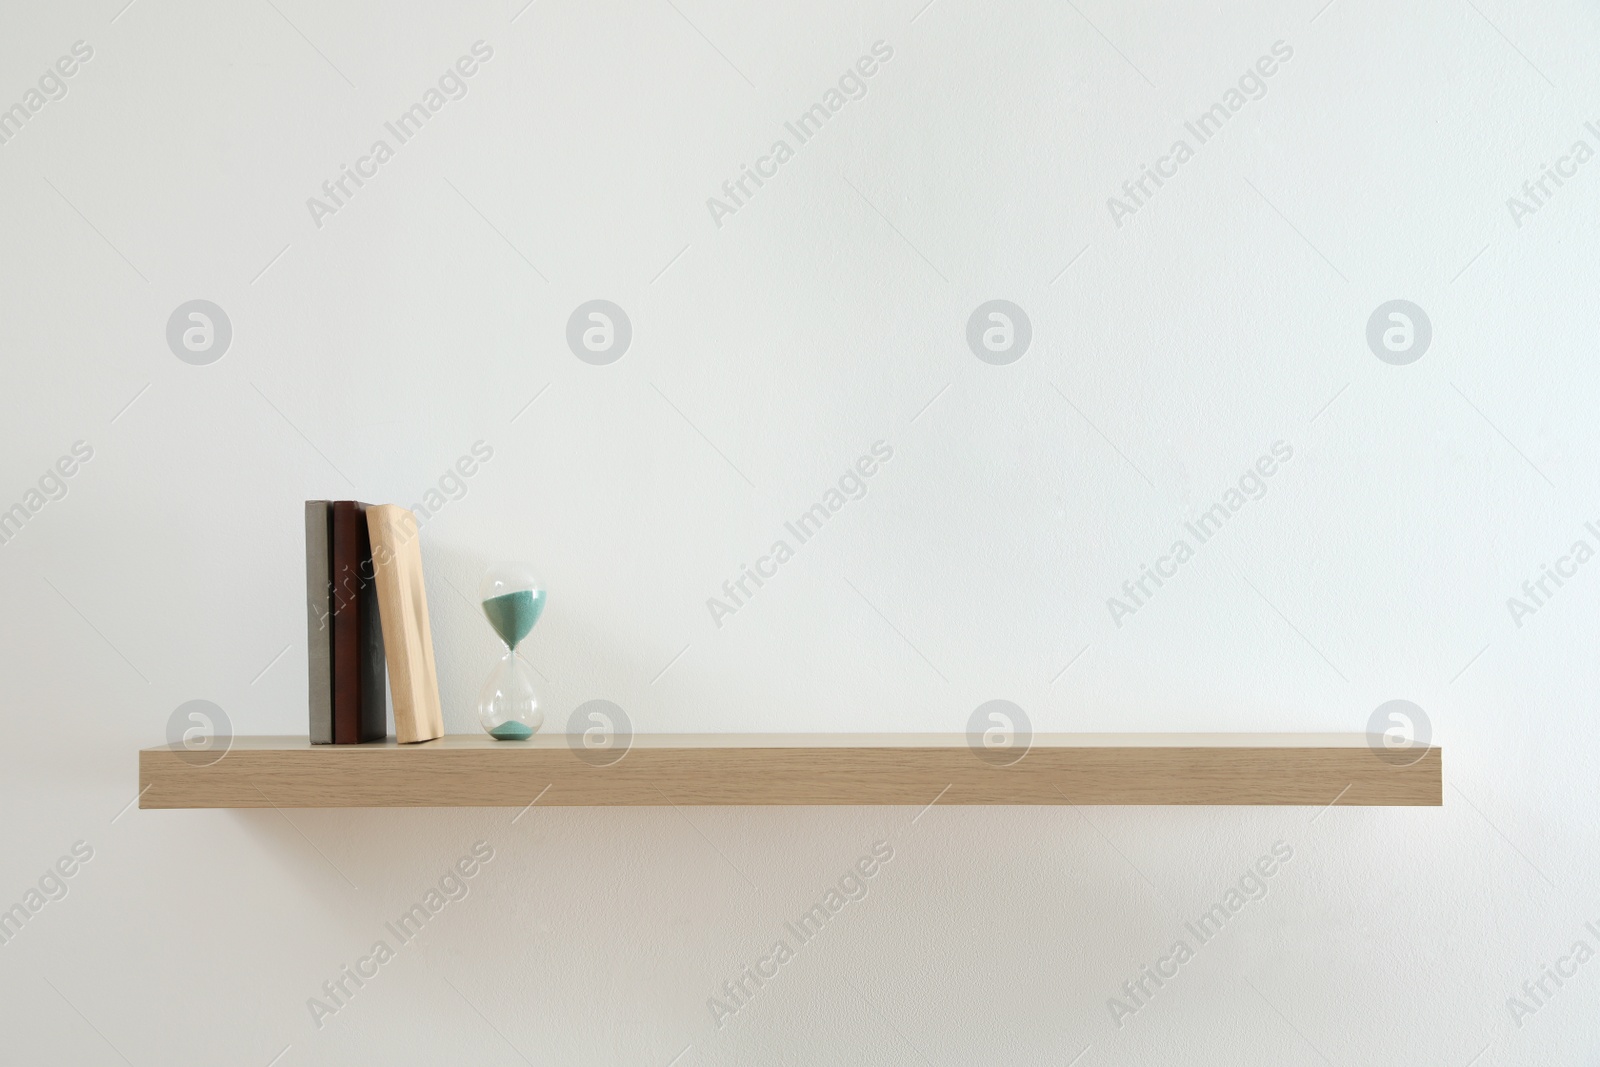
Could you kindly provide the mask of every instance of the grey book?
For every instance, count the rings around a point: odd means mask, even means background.
[[[332,576],[330,550],[331,503],[325,500],[305,501],[306,577],[308,645],[309,738],[312,744],[332,744],[334,740],[332,694]]]

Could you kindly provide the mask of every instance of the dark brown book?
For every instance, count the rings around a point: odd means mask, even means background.
[[[335,744],[353,744],[382,739],[386,736],[385,694],[385,664],[380,616],[373,570],[371,544],[364,504],[352,501],[332,501],[331,506],[330,552],[332,575],[332,699],[333,739]]]

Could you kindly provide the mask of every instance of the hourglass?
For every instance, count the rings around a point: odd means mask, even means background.
[[[489,622],[506,646],[507,652],[492,672],[480,694],[478,708],[480,721],[484,729],[497,740],[525,740],[539,729],[543,721],[530,666],[516,653],[517,646],[528,634],[542,615],[546,596],[545,590],[532,577],[529,568],[520,564],[503,564],[491,569],[480,583],[479,594],[482,608]]]

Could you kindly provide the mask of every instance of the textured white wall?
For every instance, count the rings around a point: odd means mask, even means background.
[[[833,1063],[1542,1064],[1600,1057],[1600,969],[1572,946],[1600,949],[1594,704],[1600,563],[1585,565],[1520,618],[1506,604],[1600,521],[1594,349],[1600,92],[1592,8],[1457,0],[1194,4],[900,2],[737,5],[704,0],[432,4],[103,0],[6,7],[0,31],[0,106],[41,104],[0,148],[0,507],[40,505],[0,551],[0,656],[6,688],[0,904],[41,905],[0,952],[0,1058],[9,1063]],[[487,564],[522,557],[547,577],[551,606],[526,648],[545,677],[551,730],[586,699],[615,700],[640,730],[960,730],[981,701],[1016,700],[1039,730],[1361,730],[1384,699],[1415,700],[1449,750],[1443,810],[932,809],[598,811],[143,812],[133,807],[136,748],[159,741],[183,701],[214,700],[241,734],[305,730],[300,501],[315,496],[418,502],[481,440],[494,454],[426,525],[424,548],[448,729],[467,732],[496,641],[468,599]],[[879,440],[894,456],[755,596],[717,626],[706,603]],[[720,1028],[707,1005],[879,841],[892,852],[866,890]],[[1293,457],[1141,607],[1117,620],[1106,604],[1281,440]],[[633,341],[616,363],[581,362],[564,340],[573,309],[598,297],[625,309]],[[167,319],[193,298],[222,307],[233,335],[221,360],[192,366],[168,348]],[[1367,319],[1389,299],[1414,301],[1432,324],[1423,358],[1392,366],[1367,346]],[[1007,366],[979,360],[965,339],[973,310],[997,298],[1025,310],[1032,344]],[[385,931],[481,841],[493,856],[410,945]],[[493,51],[408,144],[384,130],[480,40]],[[784,129],[881,41],[893,53],[807,144]],[[1278,844],[1293,855],[1213,941],[1185,930]],[[395,957],[318,1027],[306,1001],[382,939]],[[1107,1001],[1183,939],[1194,955],[1136,1011],[1117,1020]],[[383,137],[394,153],[330,215],[306,203]],[[706,203],[782,138],[793,154],[728,215]],[[93,50],[53,99],[26,94],[79,40]],[[1238,111],[1204,144],[1187,126],[1245,78]],[[93,453],[48,499],[28,494],[77,441]],[[1121,190],[1147,166],[1178,170],[1135,200]]]

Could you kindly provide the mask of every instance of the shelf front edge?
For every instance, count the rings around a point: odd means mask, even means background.
[[[723,744],[702,746],[639,743],[609,767],[586,762],[565,745],[480,745],[461,738],[416,745],[312,746],[298,739],[241,738],[219,761],[203,767],[188,754],[165,746],[140,751],[140,808],[391,807],[525,807],[537,797],[539,806],[854,805],[1197,805],[1432,806],[1442,805],[1442,749],[1432,746],[1406,766],[1384,758],[1363,744],[1298,746],[1279,737],[1271,744],[1039,744],[1009,767],[988,763],[962,744],[912,745]]]

